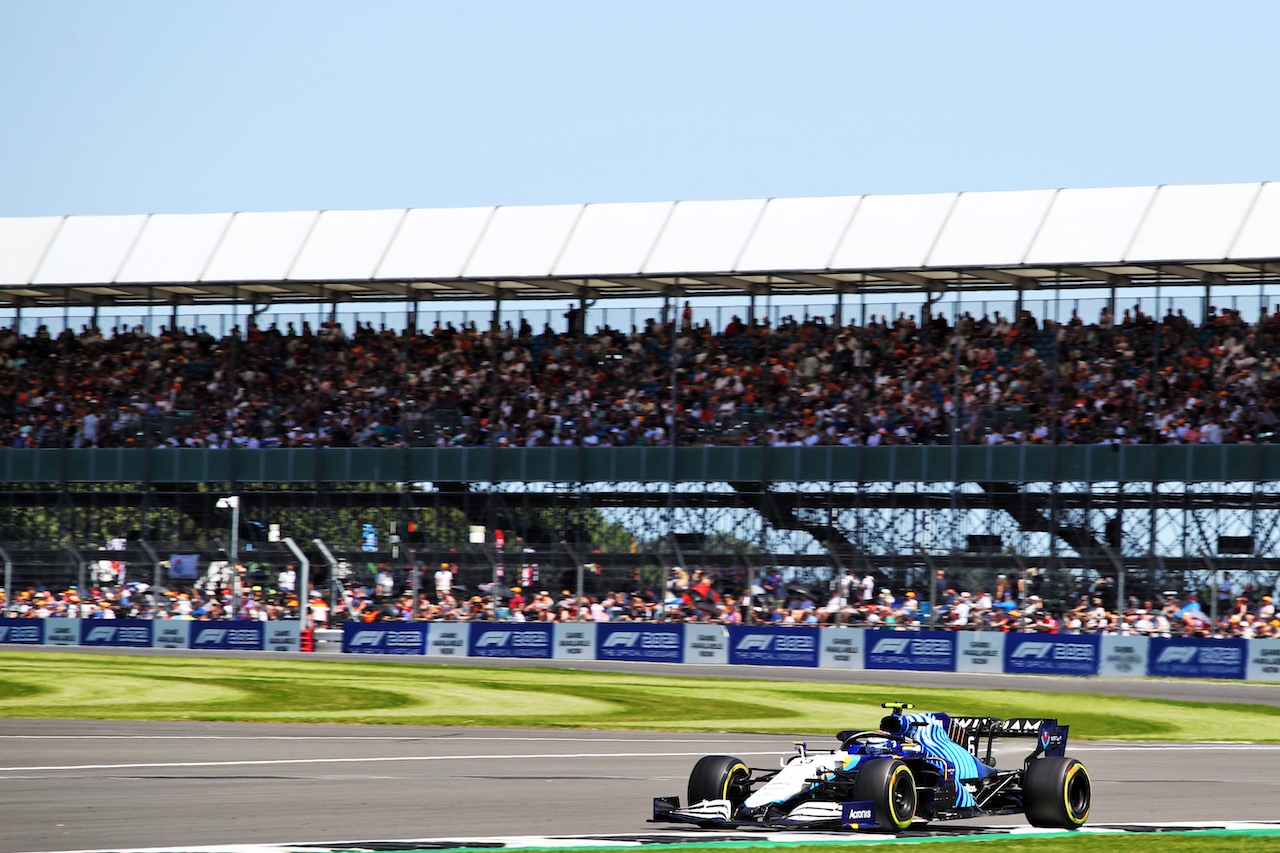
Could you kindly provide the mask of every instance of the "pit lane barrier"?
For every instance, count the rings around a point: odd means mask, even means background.
[[[521,623],[377,622],[344,624],[341,630],[316,630],[313,636],[316,651],[340,650],[349,654],[396,654],[434,658],[510,658],[784,666],[828,668],[1092,676],[1253,680],[1280,682],[1280,639],[1196,638],[961,631],[901,631],[832,626],[726,626],[691,623]],[[298,620],[255,622],[0,618],[0,644],[136,647],[224,650],[301,651],[302,634]]]

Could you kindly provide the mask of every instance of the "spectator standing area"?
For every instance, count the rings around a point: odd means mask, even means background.
[[[0,538],[6,570],[6,610],[19,615],[202,616],[259,622],[303,612],[325,622],[544,619],[608,623],[617,616],[805,625],[884,624],[923,630],[981,625],[1010,630],[1270,639],[1274,635],[1279,509],[1276,393],[1280,388],[1280,184],[472,209],[0,219],[0,299],[12,307],[12,328],[0,338]],[[338,306],[396,307],[406,318],[402,330],[338,320]],[[608,300],[646,298],[655,306],[627,325],[593,322]],[[424,304],[480,304],[465,322],[422,323]],[[314,588],[299,591],[298,554],[278,543],[285,536],[304,543]],[[570,303],[536,329],[524,309],[552,298]],[[748,302],[714,325],[704,304],[733,295]],[[102,328],[98,311],[145,313],[145,321]],[[209,332],[204,312],[230,307],[232,328]],[[1097,315],[1081,316],[1077,293],[1088,293]],[[471,655],[500,649],[471,635]],[[774,302],[809,300],[782,318]],[[267,321],[293,305],[299,321]]]

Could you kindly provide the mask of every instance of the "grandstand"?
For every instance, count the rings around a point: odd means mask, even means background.
[[[265,566],[289,559],[270,538],[272,524],[299,541],[324,538],[354,567],[459,562],[476,579],[537,564],[543,586],[566,584],[581,563],[601,566],[588,580],[606,589],[639,582],[643,568],[680,566],[759,571],[775,566],[810,584],[856,570],[899,588],[918,587],[938,568],[976,588],[1003,574],[1030,574],[1047,593],[1060,596],[1110,575],[1120,596],[1202,585],[1213,572],[1241,573],[1262,589],[1275,586],[1280,462],[1267,393],[1279,319],[1266,311],[1280,294],[1280,183],[1080,190],[467,209],[28,218],[0,220],[0,301],[13,310],[13,344],[39,358],[8,370],[33,377],[46,364],[74,365],[79,379],[103,360],[99,342],[35,329],[71,325],[72,310],[161,312],[170,329],[198,326],[208,311],[230,306],[235,330],[191,340],[189,384],[220,375],[220,396],[157,412],[146,404],[117,441],[87,441],[75,388],[52,371],[23,416],[45,413],[43,440],[24,439],[16,419],[1,453],[0,537],[22,583],[82,579],[107,538],[129,539],[128,561],[149,567],[173,553],[200,553],[207,565],[227,549],[229,520],[215,502],[227,493],[242,496],[244,528],[237,531]],[[480,323],[453,331],[467,346],[473,397],[491,415],[510,388],[500,366],[512,338],[525,341],[530,372],[567,364],[563,419],[572,422],[572,442],[504,441],[495,428],[407,381],[438,331],[419,321],[424,305],[474,304]],[[577,424],[587,383],[581,366],[601,340],[587,320],[604,300],[643,299],[654,305],[635,351],[621,346],[630,329],[613,330],[619,363],[640,364],[650,430],[594,447]],[[870,331],[938,349],[930,426],[880,441],[866,425],[887,397],[856,397],[889,367],[867,360]],[[787,433],[805,418],[771,376],[804,370],[790,349],[807,335],[821,346],[844,336],[851,345],[838,388],[856,395],[846,427],[810,443]],[[408,368],[381,376],[398,432],[375,441],[334,440],[345,416],[330,359],[354,370],[357,348]],[[1175,350],[1171,328],[1214,369],[1253,358],[1227,380],[1239,414],[1206,419],[1220,434],[1190,444],[1172,414],[1211,389],[1162,386]],[[668,431],[674,405],[684,418],[701,379],[692,366],[713,346],[731,363],[773,364],[702,427]],[[212,402],[287,393],[312,419],[274,443],[228,441]],[[315,319],[306,355],[280,376],[263,366],[278,361],[250,325],[292,305]],[[1084,427],[1035,431],[1073,411],[1069,393],[1098,380],[1043,366],[1103,359],[1127,398],[1100,402]],[[144,395],[174,372],[169,341],[123,329]],[[574,300],[564,329],[488,335],[537,300]],[[1011,403],[967,397],[982,372],[1019,369],[1044,381]],[[739,331],[686,324],[680,304],[747,299]],[[403,308],[403,334],[337,324],[338,308]],[[759,307],[800,297],[831,312],[782,325]],[[910,323],[866,317],[885,298],[915,305]],[[1095,295],[1109,318],[1070,318],[1071,293]],[[167,446],[198,418],[210,419],[208,439]],[[1005,322],[973,309],[990,300],[1010,305]],[[1216,300],[1243,294],[1251,311],[1217,310]],[[1156,307],[1122,319],[1132,298]],[[1193,307],[1190,318],[1164,309],[1175,300]],[[434,390],[463,380],[438,370]]]

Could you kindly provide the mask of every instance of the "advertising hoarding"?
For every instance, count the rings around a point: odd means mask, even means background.
[[[185,649],[189,648],[190,627],[194,623],[190,620],[170,619],[153,620],[153,647],[160,648],[174,648]]]
[[[685,625],[684,636],[684,661],[688,663],[729,664],[729,653],[728,649],[729,635],[725,626],[700,623],[690,623]]]
[[[601,660],[628,660],[654,662],[681,663],[684,657],[684,625],[677,623],[600,623],[597,628],[595,657]]]
[[[466,657],[468,650],[468,642],[470,631],[470,623],[436,622],[429,625],[427,636],[426,654],[432,656],[459,657]]]
[[[957,655],[956,635],[952,632],[934,631],[901,631],[867,630],[865,638],[865,669],[897,669],[921,671],[955,671]]]
[[[42,619],[8,618],[0,618],[0,643],[27,644],[39,645],[44,643],[44,623],[49,620]]]
[[[1105,635],[1100,638],[1100,661],[1098,675],[1110,677],[1141,677],[1146,675],[1148,664],[1149,638],[1145,636],[1121,636]]]
[[[477,657],[552,658],[554,645],[554,625],[550,623],[474,623],[470,632],[469,647],[469,656]]]
[[[557,659],[576,659],[595,660],[596,622],[570,622],[568,623],[556,623],[553,657]]]
[[[1095,635],[1083,635],[1036,633],[1011,633],[1006,635],[1004,666],[1005,673],[1091,676],[1099,674],[1099,637]]]
[[[784,628],[741,626],[730,626],[729,631],[729,663],[735,664],[818,667],[819,629],[814,627],[794,627]]]
[[[961,631],[956,634],[958,644],[956,666],[958,672],[973,672],[1002,673],[1005,641],[1005,634],[998,631]]]
[[[89,646],[140,647],[152,647],[152,624],[151,620],[91,619],[81,619],[80,645]]]
[[[1246,641],[1242,639],[1164,638],[1153,636],[1150,640],[1148,668],[1148,675],[1162,677],[1244,679],[1246,674]]]
[[[864,661],[863,649],[865,629],[838,626],[824,629],[820,632],[819,666],[826,668],[863,669]]]
[[[420,655],[425,654],[427,626],[420,623],[374,623],[348,622],[343,624],[343,634],[342,649],[343,653],[372,654]]]

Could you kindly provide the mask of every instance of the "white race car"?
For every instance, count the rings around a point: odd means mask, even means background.
[[[892,709],[875,731],[846,730],[838,733],[838,749],[811,752],[803,742],[778,770],[751,768],[732,756],[707,756],[697,761],[688,781],[688,804],[681,808],[678,797],[655,797],[653,819],[721,828],[756,826],[868,829],[901,832],[914,822],[1024,813],[1033,826],[1072,829],[1085,824],[1091,805],[1091,782],[1083,764],[1064,755],[1069,728],[1052,719],[954,718],[942,713],[903,713],[914,706],[904,703],[886,703],[883,707]],[[1035,738],[1035,746],[1019,768],[997,770],[992,754],[995,738]]]

